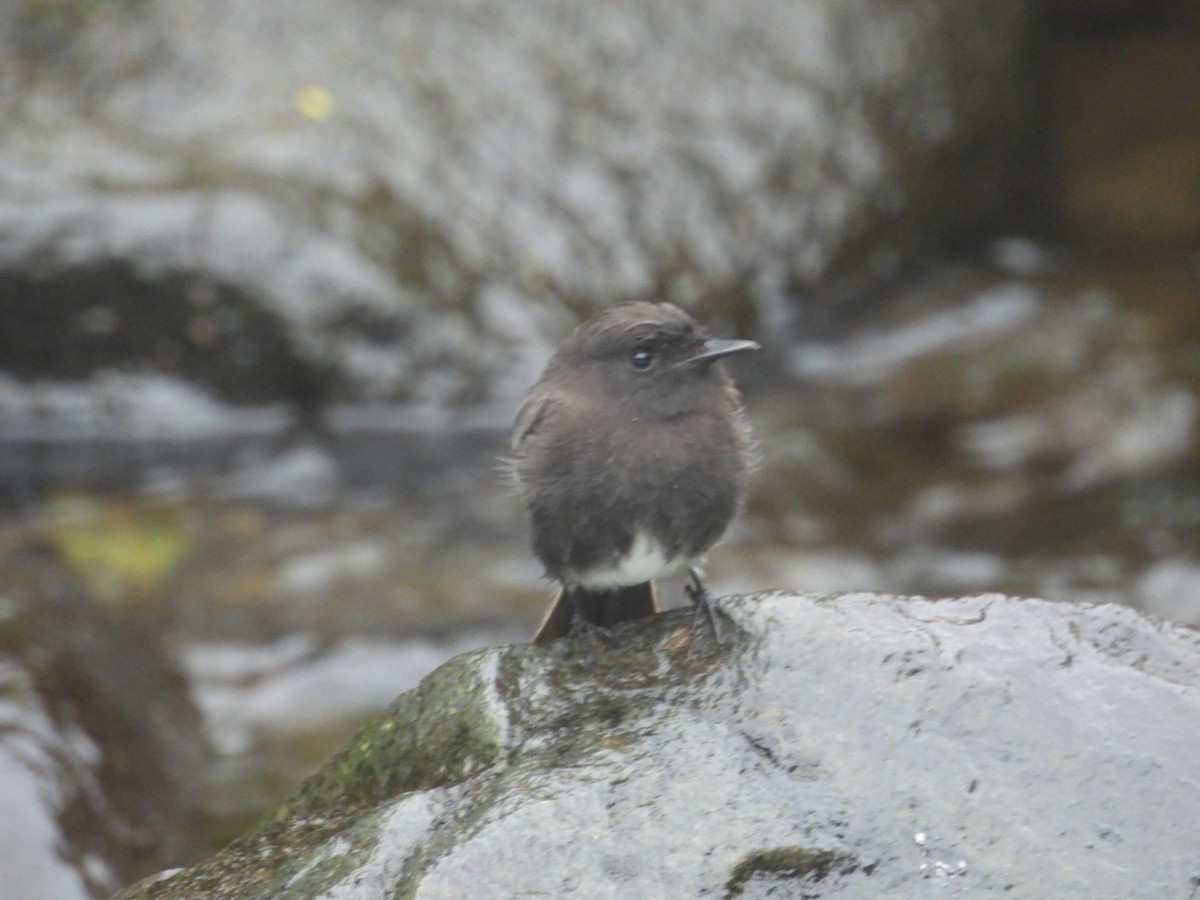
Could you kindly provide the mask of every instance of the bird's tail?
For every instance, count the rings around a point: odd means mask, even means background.
[[[581,588],[560,588],[532,641],[536,644],[544,644],[569,634],[576,608],[583,620],[602,628],[609,628],[619,623],[643,617],[662,611],[654,581],[608,590],[592,590]]]

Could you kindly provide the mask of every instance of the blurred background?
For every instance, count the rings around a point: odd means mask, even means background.
[[[1200,624],[1200,10],[1192,0],[614,0],[440,0],[261,3],[251,0],[13,0],[0,11],[0,897],[99,897],[145,873],[191,861],[234,838],[341,745],[362,721],[451,655],[473,647],[528,639],[550,591],[528,550],[523,511],[498,472],[514,408],[559,339],[587,314],[625,299],[668,298],[723,335],[757,338],[766,351],[733,364],[762,444],[762,464],[745,517],[709,560],[715,590],[867,591],[957,595],[993,591],[1132,605],[1164,619]]]

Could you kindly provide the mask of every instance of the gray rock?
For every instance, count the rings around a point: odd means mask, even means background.
[[[180,678],[101,609],[87,600],[56,563],[36,552],[15,552],[7,546],[0,572],[0,897],[75,900],[108,896],[114,889],[166,866],[197,859],[202,848],[197,799],[207,752],[197,713]]]
[[[769,594],[722,601],[737,633],[718,648],[706,633],[690,635],[687,615],[669,614],[622,628],[617,645],[588,641],[489,649],[456,657],[394,703],[259,830],[198,867],[135,886],[124,898],[175,898],[539,896],[634,897],[1183,897],[1200,882],[1192,823],[1200,803],[1200,637],[1193,630],[1153,622],[1126,608],[1022,600],[996,595],[941,601],[859,594],[833,597]]]
[[[562,305],[581,311],[632,296],[655,294],[748,322],[754,302],[765,333],[776,335],[790,295],[832,277],[877,280],[913,250],[990,220],[1021,182],[1030,113],[1026,44],[1032,4],[1010,0],[751,0],[733,7],[721,3],[447,0],[381,6],[372,0],[318,0],[284,8],[246,0],[215,0],[200,6],[168,0],[97,4],[63,2],[5,4],[0,19],[0,361],[16,377],[79,379],[113,365],[177,372],[238,403],[376,398],[439,408],[511,400],[535,375],[548,342],[566,323]]]

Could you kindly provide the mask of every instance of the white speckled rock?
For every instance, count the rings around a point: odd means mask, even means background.
[[[126,898],[568,896],[628,898],[678,896],[1159,898],[1189,895],[1199,876],[1190,823],[1200,805],[1200,636],[1188,628],[1158,624],[1126,608],[987,596],[939,601],[860,594],[829,597],[780,593],[721,601],[737,629],[721,646],[687,631],[688,615],[669,614],[623,626],[618,644],[561,641],[547,648],[518,646],[468,653],[443,666],[365,730],[262,829],[197,868],[133,888]]]

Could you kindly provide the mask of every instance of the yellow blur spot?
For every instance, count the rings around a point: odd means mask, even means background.
[[[81,492],[64,492],[47,499],[42,531],[66,565],[85,585],[94,598],[110,606],[120,606],[152,599],[170,574],[177,569],[191,548],[184,509],[180,505],[158,500],[103,497]]]
[[[294,95],[293,102],[297,111],[306,118],[316,121],[323,120],[332,114],[334,107],[334,101],[332,95],[325,89],[317,86],[309,85],[298,89]]]

